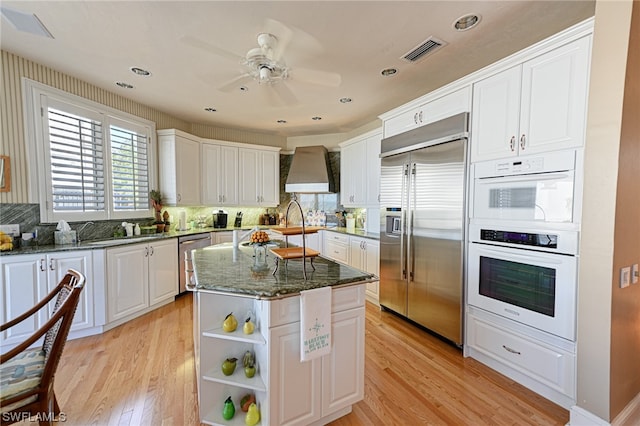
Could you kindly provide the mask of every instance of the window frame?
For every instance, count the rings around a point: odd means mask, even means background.
[[[150,203],[148,209],[121,211],[114,210],[112,195],[111,132],[111,126],[121,127],[125,125],[128,130],[137,131],[143,130],[148,138],[148,173],[149,189],[156,188],[158,183],[156,127],[154,122],[133,115],[23,77],[23,89],[26,145],[28,158],[33,160],[27,162],[29,190],[29,202],[40,204],[40,223],[55,223],[61,220],[72,221],[130,219],[153,217],[153,209]],[[49,145],[49,134],[45,111],[49,99],[68,105],[72,108],[92,112],[91,117],[100,116],[103,129],[105,211],[92,212],[53,212],[51,185],[47,180],[51,172],[49,157],[47,153]]]

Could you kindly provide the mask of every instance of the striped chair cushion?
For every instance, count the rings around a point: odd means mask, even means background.
[[[35,388],[40,385],[42,373],[44,369],[45,353],[41,348],[35,348],[26,351],[18,355],[0,366],[0,412],[7,412],[25,405],[35,400],[38,396],[34,396],[22,401],[6,406],[3,402],[10,397],[23,393]]]

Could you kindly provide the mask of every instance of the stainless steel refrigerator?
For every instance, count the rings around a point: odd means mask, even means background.
[[[458,346],[462,345],[464,243],[466,231],[467,140],[468,114],[464,113],[382,141],[380,199],[381,222],[380,243],[380,304],[385,308],[396,312],[451,341]]]

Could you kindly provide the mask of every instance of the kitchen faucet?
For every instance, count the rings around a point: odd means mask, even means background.
[[[94,225],[94,222],[92,221],[88,221],[90,222],[87,222],[80,227],[78,228],[76,237],[77,239],[77,243],[80,243],[81,241],[81,237],[80,239],[81,232],[86,226],[90,225]]]

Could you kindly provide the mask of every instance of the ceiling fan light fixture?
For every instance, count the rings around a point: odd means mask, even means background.
[[[311,118],[313,119],[311,120],[318,121],[322,120],[322,117],[318,116],[315,116]]]
[[[453,27],[458,31],[465,31],[475,27],[480,21],[480,15],[472,14],[468,14],[459,18],[454,22]]]
[[[134,87],[134,86],[125,82],[116,82],[115,84],[120,87],[122,88],[129,89],[133,89]]]
[[[344,98],[340,98],[339,101],[344,104],[352,102],[352,99],[348,97],[342,97]]]
[[[212,107],[205,107],[204,110],[208,112],[217,112],[217,109],[216,109]]]
[[[276,121],[278,122],[276,123],[281,124],[286,124],[287,122],[286,120],[280,119]]]

